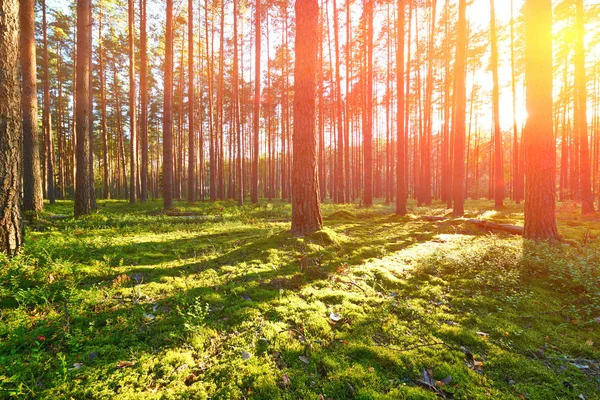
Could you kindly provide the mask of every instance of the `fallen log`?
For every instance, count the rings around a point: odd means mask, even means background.
[[[467,221],[474,224],[482,229],[491,230],[497,230],[505,232],[516,235],[523,235],[524,231],[524,227],[515,225],[503,224],[496,223],[482,220],[474,219],[468,219]]]

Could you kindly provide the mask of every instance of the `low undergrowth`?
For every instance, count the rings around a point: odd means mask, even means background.
[[[291,206],[279,202],[239,207],[230,202],[177,204],[177,209],[165,214],[159,201],[130,206],[118,201],[101,201],[95,215],[74,220],[70,201],[47,206],[44,213],[30,218],[24,253],[11,260],[0,258],[0,398],[187,399],[295,399],[508,398],[547,399],[600,398],[600,231],[596,220],[579,216],[575,207],[559,207],[559,229],[567,241],[562,244],[536,244],[511,235],[485,233],[464,219],[426,220],[422,216],[448,214],[442,205],[412,209],[407,217],[394,217],[392,207],[380,204],[370,208],[324,204],[325,229],[303,239],[289,235]],[[515,205],[496,212],[488,201],[467,202],[468,216],[506,223],[522,223],[522,208]]]

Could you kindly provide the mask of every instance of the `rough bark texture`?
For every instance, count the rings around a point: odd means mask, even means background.
[[[299,235],[305,235],[321,229],[322,225],[317,167],[315,119],[316,93],[317,86],[316,81],[317,58],[318,52],[318,21],[319,13],[317,0],[297,0],[295,4],[296,18],[296,40],[295,47],[296,61],[295,61],[293,154],[292,199],[292,233]]]
[[[15,0],[2,0],[0,4],[0,64],[0,207],[0,252],[7,253],[12,256],[19,251],[23,242],[23,228],[21,214],[20,192],[21,172],[21,138],[22,130],[20,106],[21,98],[19,83],[19,2]]]
[[[373,14],[374,0],[367,0],[365,6],[367,30],[366,34],[367,38],[366,46],[367,50],[366,97],[366,101],[364,105],[366,108],[366,124],[363,135],[364,142],[363,147],[364,160],[363,167],[364,179],[363,198],[365,207],[373,205],[373,162],[372,145],[373,123],[373,49],[374,45],[373,40],[374,33],[373,20]]]
[[[166,47],[165,56],[164,89],[163,138],[163,190],[164,208],[168,209],[173,207],[173,159],[172,138],[173,126],[172,103],[173,69],[173,0],[166,0]]]
[[[576,4],[577,32],[575,63],[575,85],[577,90],[575,123],[577,133],[580,139],[580,179],[582,203],[582,213],[587,214],[594,213],[594,197],[591,188],[591,179],[590,156],[587,128],[587,83],[585,65],[585,52],[584,37],[585,33],[583,0],[577,0]]]
[[[134,0],[129,0],[128,12],[129,18],[129,82],[130,86],[129,90],[130,138],[130,190],[129,194],[130,200],[130,204],[135,204],[137,196],[137,117],[136,90],[135,67],[135,21]]]
[[[102,8],[100,8],[98,34],[99,32],[99,47],[98,51],[99,57],[99,73],[100,93],[101,123],[101,127],[103,150],[103,179],[104,187],[103,194],[105,199],[110,199],[110,186],[109,165],[108,158],[109,160],[108,147],[108,128],[107,124],[106,101],[105,76],[104,65],[102,30]]]
[[[398,23],[397,60],[397,91],[398,95],[397,106],[397,181],[396,215],[405,215],[407,211],[406,207],[407,201],[407,193],[405,175],[405,160],[406,156],[405,151],[404,111],[405,107],[405,101],[404,86],[405,82],[404,73],[404,47],[405,35],[404,31],[405,21],[405,0],[398,0]]]
[[[148,197],[148,108],[147,71],[148,70],[147,53],[147,0],[140,0],[140,60],[141,64],[140,69],[140,97],[141,119],[140,123],[141,155],[140,178],[141,190],[140,201],[146,201]]]
[[[76,143],[76,184],[74,214],[78,216],[90,214],[93,208],[93,204],[91,195],[93,188],[89,165],[92,155],[90,151],[90,126],[89,122],[90,114],[90,90],[89,86],[90,58],[91,17],[90,19],[91,0],[79,0],[77,4],[77,56],[76,79]]]
[[[196,155],[195,134],[195,122],[194,107],[195,103],[194,82],[194,47],[193,24],[193,0],[188,0],[188,80],[188,121],[189,125],[188,142],[188,188],[187,197],[189,202],[194,202],[196,198],[196,178],[195,176],[196,162],[195,153]]]
[[[54,204],[55,200],[54,169],[54,153],[52,125],[51,121],[50,102],[49,62],[47,34],[46,9],[46,5],[45,0],[42,3],[42,8],[43,18],[42,17],[43,42],[43,115],[42,119],[43,133],[46,143],[45,150],[46,157],[45,158],[47,193],[50,204]]]
[[[466,0],[459,0],[459,11],[458,32],[455,67],[455,109],[454,126],[453,193],[453,199],[454,203],[453,212],[454,216],[462,216],[464,213],[464,200],[465,192],[464,188],[465,170],[465,136],[466,102],[466,68],[467,54],[466,52],[468,43],[467,32],[466,9]]]
[[[527,0],[525,4],[526,42],[525,72],[526,76],[526,105],[528,117],[524,133],[525,178],[524,237],[530,239],[559,239],[556,222],[555,207],[555,194],[556,152],[552,121],[553,102],[552,93],[552,0]]]
[[[499,208],[503,207],[503,201],[505,196],[503,162],[503,157],[502,134],[500,124],[500,114],[498,64],[498,51],[496,25],[495,7],[494,0],[490,0],[490,20],[491,42],[491,65],[493,77],[493,92],[492,97],[494,130],[495,170],[495,207]]]
[[[39,153],[38,120],[37,87],[36,64],[35,23],[34,0],[20,0],[21,52],[22,92],[23,144],[23,210],[28,211],[42,211],[43,205],[42,180]]]
[[[261,47],[260,0],[256,0],[255,26],[256,44],[255,55],[256,59],[255,66],[255,85],[254,104],[253,127],[253,136],[252,169],[251,173],[252,177],[251,188],[251,203],[258,203],[258,178],[259,156],[259,129],[260,107],[260,82],[261,76],[260,59]]]

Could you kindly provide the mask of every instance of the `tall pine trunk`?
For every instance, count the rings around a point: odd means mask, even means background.
[[[255,49],[255,81],[253,125],[253,146],[251,194],[251,199],[252,203],[258,203],[258,178],[259,156],[259,123],[260,115],[261,91],[260,84],[261,70],[260,66],[261,52],[261,0],[256,0],[255,21],[255,38],[256,42]]]
[[[141,161],[140,171],[141,185],[141,192],[140,201],[146,201],[148,197],[148,100],[147,77],[148,73],[147,48],[147,0],[140,0],[140,90],[140,117]]]
[[[455,68],[455,87],[454,91],[455,97],[454,132],[453,187],[453,199],[454,203],[453,212],[454,216],[462,216],[464,213],[465,149],[466,97],[466,75],[467,53],[468,40],[467,31],[466,8],[466,0],[459,0],[459,13]]]
[[[404,55],[405,29],[405,0],[398,0],[398,16],[396,62],[396,73],[397,93],[398,97],[397,104],[397,137],[396,141],[397,147],[396,183],[397,187],[396,200],[396,215],[405,215],[407,211],[406,207],[407,197],[405,160],[406,156],[405,149],[405,129],[404,125],[405,111],[405,97],[404,88],[405,82],[404,65],[405,59]]]
[[[129,0],[128,9],[129,37],[128,36],[129,46],[129,101],[130,135],[130,175],[129,196],[130,204],[135,204],[137,196],[137,122],[136,99],[135,59],[135,23],[134,0]]]
[[[91,34],[91,0],[79,0],[77,4],[77,56],[76,79],[76,144],[76,185],[74,211],[75,217],[90,214],[93,208],[93,200],[91,194],[93,190],[93,183],[89,166],[93,155],[90,151],[90,81],[89,76],[91,65],[91,50],[90,46]]]
[[[491,65],[493,80],[492,106],[493,110],[495,162],[495,186],[494,190],[495,208],[503,208],[504,192],[503,150],[502,141],[502,134],[500,125],[499,96],[498,61],[498,40],[496,30],[496,22],[494,0],[490,0],[490,20],[491,42]]]
[[[555,205],[555,195],[556,153],[552,119],[553,105],[552,87],[553,81],[552,56],[552,0],[526,0],[524,7],[526,30],[525,40],[526,44],[525,70],[526,78],[526,105],[528,117],[524,133],[525,179],[524,237],[528,239],[559,239],[556,222]]]
[[[20,37],[22,82],[22,100],[21,104],[23,123],[23,211],[41,211],[43,207],[42,181],[39,154],[38,119],[36,62],[35,27],[35,13],[34,8],[35,0],[21,0],[20,5],[20,19],[21,33]]]
[[[0,55],[0,118],[0,172],[0,226],[0,252],[15,255],[23,245],[23,230],[20,193],[21,189],[21,153],[22,117],[20,108],[21,96],[19,81],[19,2],[15,0],[2,0],[0,4]]]
[[[296,55],[294,77],[294,111],[292,201],[292,233],[299,235],[305,235],[321,229],[322,225],[319,192],[319,183],[317,169],[315,119],[316,92],[317,88],[316,77],[318,49],[318,25],[319,13],[317,0],[296,0],[295,8],[296,12],[296,38],[295,51]]]
[[[50,204],[54,204],[55,200],[54,173],[54,149],[50,107],[49,72],[47,29],[46,10],[46,2],[42,0],[43,45],[43,119],[43,135],[45,139],[45,154],[47,190],[47,194]]]
[[[576,0],[576,30],[577,34],[575,58],[575,85],[576,89],[575,134],[579,136],[580,146],[580,183],[582,203],[582,214],[590,214],[594,212],[594,199],[591,188],[591,177],[589,147],[587,129],[587,83],[585,65],[585,52],[584,37],[585,33],[584,16],[583,0]]]
[[[193,10],[193,0],[188,0],[188,86],[188,189],[187,196],[188,202],[194,202],[196,198],[196,160],[195,156],[196,152],[195,135],[195,117],[194,113],[195,109],[194,65],[194,57]]]
[[[172,144],[173,122],[172,108],[173,82],[173,0],[166,0],[166,35],[164,83],[164,101],[163,124],[163,190],[164,208],[168,209],[173,207],[173,151]]]

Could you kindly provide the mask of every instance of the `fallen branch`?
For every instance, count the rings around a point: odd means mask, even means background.
[[[497,230],[505,232],[516,235],[523,235],[524,227],[515,225],[501,224],[482,220],[474,219],[468,219],[467,221],[474,224],[480,228],[488,230]]]
[[[435,222],[442,221],[446,220],[447,218],[443,216],[423,216],[422,218],[423,220]]]

